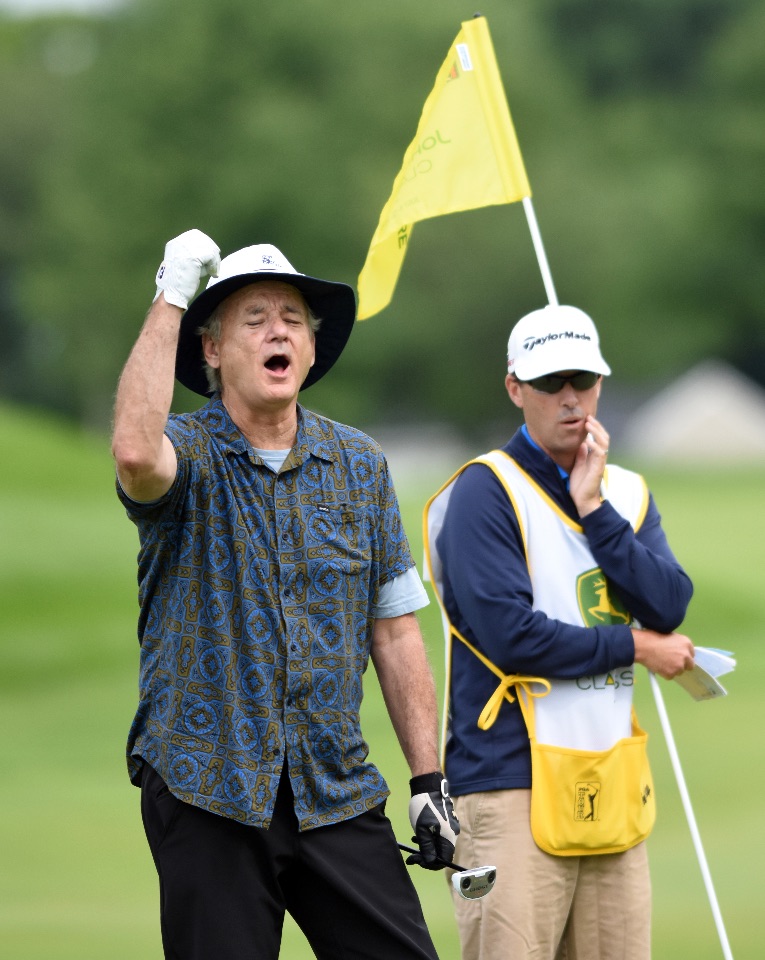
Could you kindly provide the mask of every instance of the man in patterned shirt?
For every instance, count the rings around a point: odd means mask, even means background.
[[[358,430],[315,415],[297,403],[299,391],[317,381],[339,357],[355,321],[355,298],[350,287],[300,274],[270,244],[247,247],[221,260],[216,244],[194,229],[169,242],[157,276],[157,294],[121,377],[116,400],[113,445],[120,497],[139,532],[140,700],[126,750],[131,780],[141,787],[144,826],[160,880],[162,938],[166,956],[194,960],[278,957],[285,909],[293,915],[319,958],[435,958],[435,951],[384,809],[388,786],[368,757],[359,722],[363,674],[371,655],[391,718],[412,774],[410,816],[421,853],[409,860],[437,870],[453,853],[457,824],[438,762],[435,690],[414,611],[428,603],[403,530],[396,497],[381,448]],[[211,400],[194,414],[170,415],[174,379]],[[201,280],[212,278],[190,305]]]

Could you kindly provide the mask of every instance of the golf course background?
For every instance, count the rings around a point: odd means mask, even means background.
[[[0,793],[0,956],[13,960],[160,960],[156,874],[140,826],[139,791],[130,786],[125,770],[124,744],[135,706],[137,679],[135,532],[115,497],[108,439],[9,405],[0,405],[0,561],[2,608],[0,623],[0,712],[2,789]],[[763,728],[765,660],[762,650],[765,505],[762,471],[730,470],[720,463],[707,471],[666,472],[652,468],[647,478],[657,500],[671,544],[693,579],[696,591],[684,629],[696,643],[735,651],[737,671],[723,680],[730,696],[712,703],[695,703],[676,684],[661,682],[688,786],[734,956],[739,960],[761,958],[765,877]],[[649,845],[654,889],[654,960],[712,960],[722,954],[647,679],[641,670],[637,692],[640,720],[649,731],[659,814]],[[366,680],[365,729],[373,757],[393,788],[387,808],[401,842],[409,840],[407,773],[370,667]],[[442,960],[459,960],[457,940],[443,874],[412,870]],[[409,475],[396,480],[415,557],[421,558],[420,514],[424,501],[446,477],[430,475],[425,463],[414,481]],[[443,686],[442,642],[434,603],[420,617],[441,691]],[[283,958],[297,960],[312,956],[300,933],[287,922]]]

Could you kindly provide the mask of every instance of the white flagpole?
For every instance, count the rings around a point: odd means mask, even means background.
[[[725,960],[733,960],[732,954],[702,844],[671,728],[662,693],[654,673],[649,670],[649,675],[659,715],[683,804],[696,851]]]
[[[547,295],[549,304],[555,306],[559,305],[549,266],[542,241],[532,202],[531,197],[524,197],[522,201],[533,243]]]

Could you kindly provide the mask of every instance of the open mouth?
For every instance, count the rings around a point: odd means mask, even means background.
[[[278,374],[282,374],[286,372],[290,365],[289,359],[284,355],[275,355],[265,362],[265,367],[272,372]]]

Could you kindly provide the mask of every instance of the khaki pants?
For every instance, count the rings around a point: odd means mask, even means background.
[[[497,866],[497,882],[492,892],[482,900],[468,901],[453,893],[463,960],[648,960],[650,954],[651,891],[645,842],[619,854],[567,857],[552,856],[537,848],[530,833],[530,790],[502,790],[455,797],[455,805],[461,827],[453,860],[467,868],[489,864]]]

